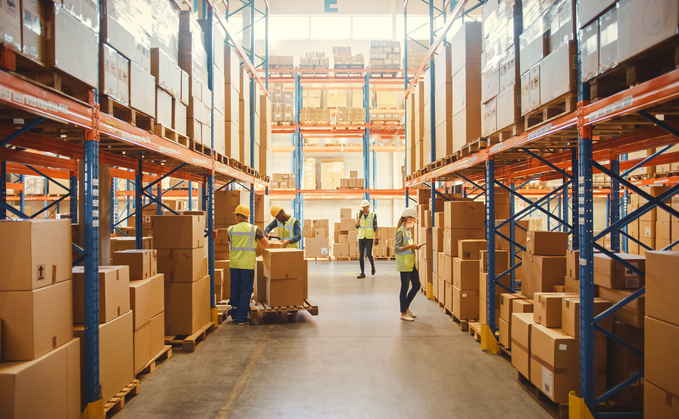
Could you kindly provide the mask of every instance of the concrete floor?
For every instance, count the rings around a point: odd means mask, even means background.
[[[310,297],[319,307],[319,315],[314,317],[305,312],[289,323],[242,326],[224,323],[193,355],[175,352],[170,360],[142,383],[140,391],[115,418],[349,418],[547,418],[551,417],[517,384],[517,371],[503,357],[484,353],[469,334],[461,332],[439,308],[420,293],[410,308],[419,316],[414,323],[400,321],[399,316],[398,296],[400,281],[393,262],[377,262],[377,276],[360,280],[356,278],[358,262],[315,262],[309,264]]]

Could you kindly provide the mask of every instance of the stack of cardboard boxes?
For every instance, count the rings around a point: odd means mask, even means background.
[[[396,229],[395,227],[387,227],[378,225],[378,230],[376,233],[373,249],[373,256],[376,258],[390,258],[395,257],[394,244]]]
[[[335,68],[343,69],[350,65],[350,68],[363,68],[364,64],[364,58],[363,54],[352,55],[350,46],[345,47],[333,47],[333,52],[334,62]]]
[[[299,69],[306,69],[317,68],[328,69],[329,67],[329,57],[325,57],[325,52],[311,51],[305,51],[304,56],[300,57]],[[312,73],[313,75],[317,74]]]
[[[522,294],[532,299],[535,292],[552,292],[555,285],[564,286],[566,271],[566,259],[568,234],[560,232],[531,231],[527,235],[526,253],[523,258],[523,269]]]
[[[322,90],[304,90],[302,96],[303,101],[302,101],[304,109],[322,109]]]
[[[452,312],[454,317],[460,320],[466,320],[477,319],[481,320],[480,315],[480,303],[484,298],[480,294],[481,289],[485,289],[485,285],[481,286],[479,278],[479,265],[482,251],[487,249],[487,244],[486,240],[480,239],[463,239],[458,241],[457,257],[452,257]],[[446,289],[446,281],[439,281],[439,284],[444,286],[444,296]],[[445,252],[442,260],[445,262]]]
[[[220,82],[220,86],[215,86],[215,105],[217,105],[217,97],[223,104],[223,115],[220,120],[219,123],[224,125],[224,151],[220,153],[230,157],[240,157],[240,134],[242,122],[240,119],[240,77],[241,71],[239,58],[236,56],[234,48],[228,45],[224,47],[224,53],[222,69],[224,73]],[[215,129],[219,114],[215,113]],[[217,138],[217,134],[215,134],[215,142]],[[220,89],[218,94],[217,91],[218,87]]]
[[[304,245],[305,257],[310,258],[328,258],[330,255],[329,238],[330,232],[328,219],[321,219],[317,220],[304,220],[304,224],[302,228],[302,234],[304,238]]]
[[[300,116],[299,116],[301,124],[320,125],[326,125],[331,123],[331,113],[329,109],[323,109],[305,108],[300,111]]]
[[[334,230],[333,256],[337,258],[358,258],[358,233],[355,226],[355,218],[351,208],[342,208],[340,211],[340,223],[335,223]]]
[[[338,125],[358,125],[365,124],[366,118],[366,113],[365,108],[357,107],[345,108],[347,107],[341,107],[343,108],[338,108],[337,112],[336,121]],[[372,112],[371,115],[372,118]]]
[[[81,410],[81,364],[79,340],[73,338],[73,304],[71,260],[71,230],[68,220],[28,220],[20,222],[8,221],[0,222],[0,236],[14,239],[0,243],[0,264],[4,268],[0,283],[0,391],[3,395],[2,415],[10,417],[52,417],[79,418]]]
[[[479,280],[479,323],[484,324],[488,324],[488,312],[487,308],[488,292],[488,252],[485,250],[480,250],[478,268],[479,272],[478,276]],[[494,271],[496,276],[501,274],[509,268],[509,252],[504,250],[495,250],[495,264]],[[495,324],[499,325],[501,306],[501,294],[506,290],[498,285],[494,285],[494,299],[495,305],[494,309],[495,317]],[[510,289],[511,275],[507,274],[496,282]],[[462,246],[462,241],[459,245]]]
[[[370,48],[370,57],[369,66],[373,69],[399,69],[402,64],[401,61],[401,47],[399,41],[371,41]]]
[[[340,187],[340,180],[345,177],[344,166],[344,159],[321,159],[321,189],[336,189]]]
[[[165,334],[164,319],[164,274],[157,274],[157,250],[128,250],[112,253],[112,264],[119,266],[128,266],[129,272],[129,295],[130,307],[133,313],[134,335],[134,373],[139,373],[151,359],[164,349],[164,338]],[[101,282],[106,283],[106,272],[100,272]]]
[[[357,172],[353,170],[350,174],[350,178],[341,178],[339,187],[343,189],[364,189],[365,185],[365,180],[362,178],[357,178]]]
[[[271,189],[295,189],[295,173],[273,173],[271,181]]]
[[[270,307],[293,306],[301,306],[308,297],[308,280],[307,263],[304,257],[304,251],[296,249],[265,249],[262,260],[262,275],[257,274],[256,300],[266,302]],[[265,286],[265,299],[261,296],[262,286]]]
[[[315,190],[317,187],[316,164],[316,158],[304,158],[303,175],[302,188],[306,190]]]
[[[647,251],[646,246],[653,250],[661,250],[678,240],[679,240],[679,219],[673,217],[662,208],[653,208],[642,216],[628,224],[628,234],[641,242],[645,246],[642,246],[632,240],[628,240],[628,253],[645,255]],[[630,213],[647,203],[646,199],[636,194],[631,195],[631,202],[628,206],[628,213]],[[644,191],[653,197],[659,196],[669,188],[665,186],[653,186],[651,187],[641,187]],[[665,204],[675,209],[679,209],[679,198],[674,197],[665,201]]]
[[[292,69],[294,65],[293,60],[293,56],[281,56],[269,55],[268,60],[269,58],[269,67],[275,69],[283,68],[287,68]]]
[[[165,284],[165,335],[191,335],[210,322],[210,278],[207,271],[207,260],[204,237],[205,217],[202,212],[183,212],[182,215],[171,215],[153,216],[154,237],[157,241],[158,267],[158,272],[164,274]]]
[[[290,123],[294,122],[294,117],[293,112],[294,108],[293,103],[293,92],[283,90],[283,83],[273,83],[271,95],[272,117],[272,121],[276,123]]]

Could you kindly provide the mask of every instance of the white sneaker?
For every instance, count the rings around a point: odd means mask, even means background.
[[[414,318],[412,317],[408,314],[401,314],[400,319],[406,321],[414,321]]]
[[[415,318],[417,318],[417,315],[413,313],[410,309],[407,309],[407,315],[408,315],[414,319]]]

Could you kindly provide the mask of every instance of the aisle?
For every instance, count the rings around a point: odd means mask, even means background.
[[[193,354],[178,353],[141,385],[141,390],[115,418],[214,418],[218,417],[241,418],[478,418],[493,417],[516,418],[546,418],[550,416],[517,384],[517,372],[501,356],[485,354],[469,334],[463,333],[431,302],[419,293],[411,308],[419,317],[412,323],[401,321],[398,316],[398,292],[400,281],[393,262],[378,262],[376,276],[356,279],[358,262],[318,262],[309,264],[310,280],[310,298],[319,305],[319,316],[313,317],[305,313],[298,315],[296,322],[286,324],[243,326],[224,324]]]

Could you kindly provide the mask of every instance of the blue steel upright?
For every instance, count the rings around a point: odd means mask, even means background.
[[[76,171],[71,171],[69,179],[69,192],[70,196],[69,201],[70,219],[76,221],[78,216],[77,212],[78,208],[78,181]],[[20,211],[25,212],[23,206]]]
[[[139,154],[138,163],[138,167],[135,178],[135,227],[136,249],[143,249],[143,205],[142,201],[143,191],[143,160],[140,152]]]
[[[365,122],[366,126],[363,137],[363,146],[362,151],[363,159],[364,179],[366,192],[364,194],[364,199],[370,200],[369,190],[371,186],[370,181],[370,130],[368,126],[370,122],[370,73],[366,73],[363,88],[363,103],[366,115],[365,116]]]
[[[610,204],[610,221],[611,225],[615,224],[620,218],[621,211],[619,187],[619,183],[615,177],[611,177]],[[620,229],[615,229],[610,233],[611,241],[611,250],[616,253],[620,252]],[[619,175],[619,161],[617,156],[611,160],[611,170],[615,175]]]
[[[207,225],[208,259],[208,271],[210,278],[210,307],[214,310],[216,306],[215,287],[215,264],[214,217],[214,196],[215,192],[214,183],[214,164],[215,146],[214,129],[211,129],[211,150],[213,150],[213,169],[208,172],[206,185],[207,191],[207,200],[206,204],[207,208]],[[211,7],[208,11],[208,34],[206,34],[206,48],[208,55],[208,86],[211,91],[214,91],[214,65],[215,49],[219,47],[224,48],[224,45],[219,46],[214,43],[214,12]],[[214,95],[211,95],[211,126],[215,127]],[[254,215],[254,205],[251,212]]]
[[[6,161],[0,161],[0,201],[2,204],[6,204],[7,195],[6,188],[7,178]],[[0,220],[6,220],[6,210],[3,205],[0,205]]]
[[[485,192],[486,224],[487,258],[487,284],[486,307],[481,308],[487,310],[487,324],[489,328],[494,334],[497,329],[495,322],[495,286],[496,288],[495,278],[496,274],[495,269],[495,211],[495,167],[493,158],[489,158],[486,163],[486,188]]]
[[[255,122],[256,98],[256,89],[255,76],[253,73],[250,78],[250,161],[250,167],[254,168],[255,164],[255,142],[256,126]],[[249,59],[254,66],[256,56],[255,51],[255,0],[250,0],[250,44]],[[255,191],[254,184],[251,184],[250,195],[250,206],[251,210],[250,217],[250,223],[255,225]]]

